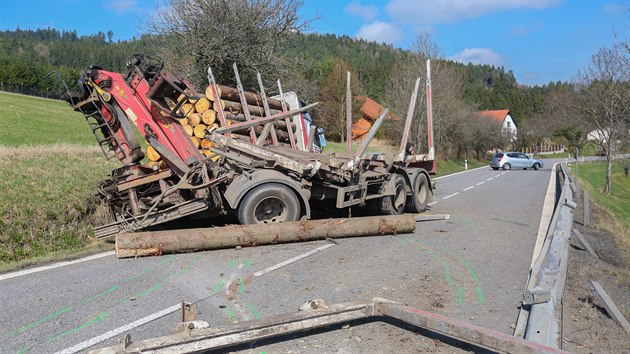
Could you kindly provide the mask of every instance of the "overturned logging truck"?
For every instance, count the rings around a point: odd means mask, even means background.
[[[316,127],[304,116],[316,103],[301,107],[296,95],[291,92],[284,93],[278,80],[279,96],[267,97],[260,75],[258,93],[244,91],[235,64],[236,88],[217,85],[212,70],[208,69],[209,85],[202,95],[186,80],[162,72],[163,64],[159,58],[135,53],[127,61],[127,72],[123,74],[106,71],[97,66],[86,67],[79,76],[79,93],[66,89],[65,99],[75,110],[83,114],[107,158],[117,157],[124,165],[112,171],[111,177],[98,187],[98,194],[109,206],[114,222],[95,228],[96,238],[104,238],[123,232],[131,232],[191,215],[212,217],[233,214],[241,224],[258,224],[294,221],[311,218],[311,205],[317,204],[319,209],[362,207],[368,205],[380,214],[393,215],[405,212],[423,212],[432,198],[433,185],[429,177],[435,170],[430,100],[428,106],[428,154],[410,155],[406,148],[420,82],[418,78],[411,100],[398,155],[390,157],[380,153],[367,154],[366,149],[389,110],[384,110],[358,149],[352,153],[349,143],[346,154],[324,154],[314,152],[313,146],[316,139]],[[143,151],[138,135],[146,140],[147,148]],[[430,98],[430,81],[427,79],[427,97]],[[351,112],[351,99],[347,99],[347,112]],[[145,155],[150,162],[143,165]],[[348,126],[352,120],[348,113]]]

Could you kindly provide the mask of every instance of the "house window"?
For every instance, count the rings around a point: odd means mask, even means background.
[[[511,122],[508,121],[507,124],[508,129],[511,129]]]

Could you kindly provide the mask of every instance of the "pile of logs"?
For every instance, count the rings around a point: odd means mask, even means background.
[[[242,122],[247,120],[247,116],[243,109],[239,93],[236,88],[221,85],[217,85],[219,99],[214,96],[211,86],[206,87],[205,94],[198,99],[188,99],[181,107],[179,113],[182,117],[177,120],[187,133],[194,144],[202,154],[214,160],[220,158],[210,150],[214,144],[205,138],[206,133],[209,129],[222,127],[219,111],[222,110],[225,118],[225,125],[230,125],[234,122]],[[262,118],[266,116],[261,95],[251,92],[244,92],[245,98],[250,119]],[[263,131],[263,125],[252,128],[234,132],[230,137],[251,142],[253,134],[257,139]],[[166,167],[160,155],[149,145],[144,155],[149,159],[149,167],[161,169]],[[287,128],[287,123],[283,119],[273,123],[278,142],[289,143],[289,136]],[[283,112],[282,101],[268,97],[269,114],[273,115]],[[267,138],[271,144],[270,134]],[[290,123],[294,132],[294,124]]]

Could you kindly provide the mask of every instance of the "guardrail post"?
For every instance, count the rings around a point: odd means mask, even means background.
[[[589,192],[588,190],[584,190],[583,203],[583,225],[587,227],[590,223],[590,197]]]

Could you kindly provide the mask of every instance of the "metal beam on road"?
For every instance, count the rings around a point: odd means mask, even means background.
[[[195,329],[172,335],[130,343],[127,336],[123,344],[89,352],[94,354],[131,353],[153,351],[163,353],[176,353],[215,350],[256,341],[352,321],[367,318],[377,320],[387,317],[396,319],[412,325],[432,331],[454,339],[482,347],[503,352],[526,353],[567,353],[558,349],[531,342],[521,338],[454,319],[410,307],[387,299],[373,298],[371,302],[365,303],[356,302],[328,305],[322,300],[308,301],[301,307],[302,311],[284,314],[264,319],[243,322],[232,325],[211,328]]]

